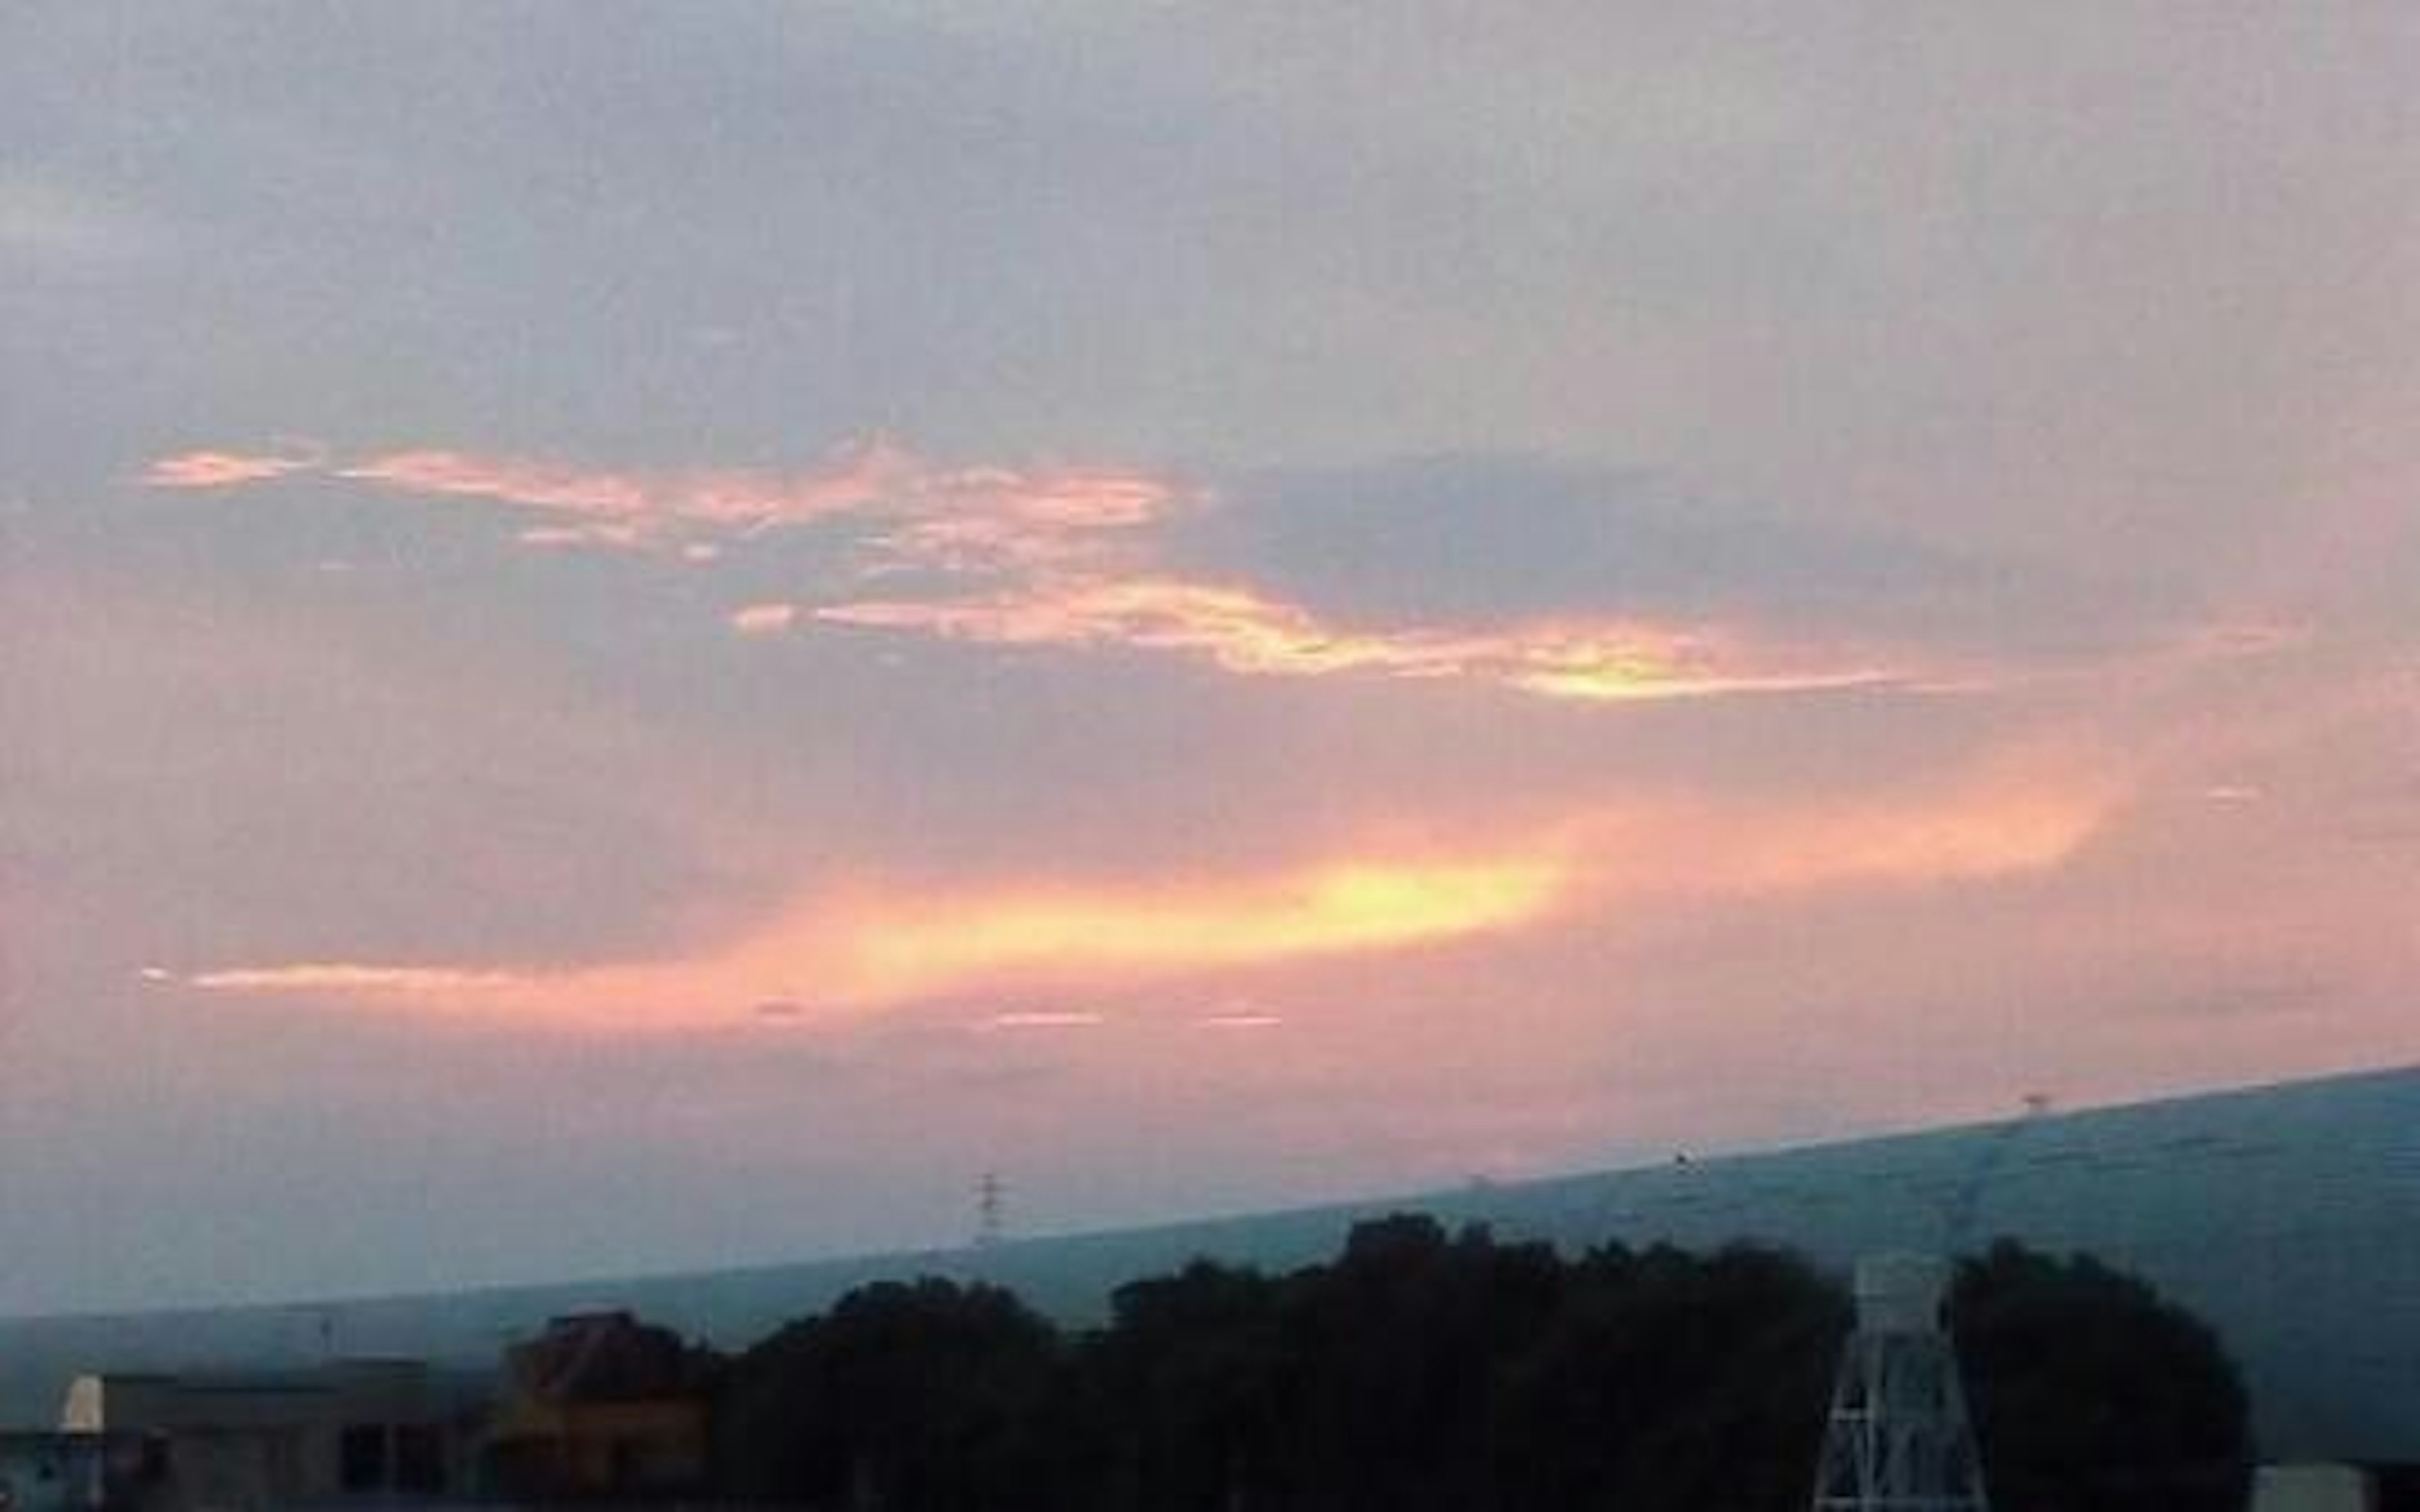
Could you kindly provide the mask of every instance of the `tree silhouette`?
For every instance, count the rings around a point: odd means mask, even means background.
[[[720,1489],[725,1495],[862,1512],[1781,1512],[1806,1504],[1833,1373],[1853,1318],[1841,1281],[1780,1250],[1738,1245],[1709,1255],[1610,1244],[1570,1260],[1544,1244],[1499,1243],[1482,1227],[1450,1235],[1432,1218],[1398,1215],[1356,1227],[1335,1260],[1276,1276],[1205,1261],[1121,1288],[1104,1328],[1066,1340],[1003,1289],[931,1280],[868,1287],[738,1356],[725,1371],[716,1416]],[[2243,1393],[2209,1331],[2136,1282],[2086,1257],[2057,1262],[2005,1243],[1961,1270],[1953,1313],[1996,1505],[2004,1512],[2216,1512],[2241,1505],[2246,1455]]]
[[[1993,1500],[1999,1512],[2226,1512],[2242,1505],[2249,1471],[2248,1408],[2240,1381],[2211,1329],[2141,1283],[2085,1255],[2061,1261],[2005,1240],[1961,1268],[1950,1306]]]
[[[738,1496],[882,1512],[1010,1512],[1044,1502],[1049,1456],[1039,1438],[1058,1385],[1059,1339],[1053,1328],[1002,1288],[928,1279],[870,1286],[848,1294],[827,1315],[790,1325],[732,1362],[718,1403],[717,1460],[721,1486]]]
[[[1660,1246],[1638,1255],[1613,1245],[1592,1252],[1574,1267],[1565,1307],[1544,1337],[1514,1365],[1505,1383],[1502,1408],[1510,1450],[1503,1473],[1518,1504],[1583,1508],[1796,1508],[1807,1500],[1832,1370],[1849,1321],[1841,1290],[1792,1256],[1736,1246],[1706,1258]]]
[[[1149,1505],[1169,1512],[1214,1512],[1267,1502],[1271,1477],[1279,1472],[1284,1357],[1279,1319],[1280,1286],[1256,1273],[1197,1260],[1177,1274],[1130,1284],[1114,1294],[1112,1326],[1089,1350],[1083,1374],[1095,1383],[1085,1416],[1104,1428],[1103,1489],[1116,1505]]]

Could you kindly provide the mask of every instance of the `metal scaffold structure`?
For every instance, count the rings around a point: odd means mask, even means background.
[[[1812,1506],[1815,1512],[1989,1512],[1979,1452],[1967,1412],[1954,1349],[1941,1323],[1949,1266],[1938,1257],[1910,1254],[1870,1257],[1859,1262],[1855,1272],[1856,1326],[1844,1351],[1823,1438]]]

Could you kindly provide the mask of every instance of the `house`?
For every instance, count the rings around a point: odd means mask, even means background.
[[[87,1439],[42,1429],[0,1430],[0,1512],[88,1512],[100,1504],[101,1492],[101,1465],[97,1444]]]
[[[74,1379],[62,1410],[59,1436],[77,1446],[105,1505],[127,1512],[240,1512],[308,1504],[435,1499],[464,1488],[473,1468],[478,1418],[468,1382],[409,1360],[359,1360],[278,1372],[185,1374],[88,1374]]]
[[[673,1332],[640,1322],[628,1312],[611,1311],[558,1316],[536,1337],[507,1350],[504,1391],[491,1419],[487,1452],[491,1483],[505,1495],[527,1500],[639,1499],[698,1491],[708,1475],[709,1408],[703,1358]]]

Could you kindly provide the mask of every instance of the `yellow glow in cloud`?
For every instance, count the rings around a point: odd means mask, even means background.
[[[666,547],[696,560],[764,530],[854,515],[875,521],[864,544],[876,566],[908,566],[947,572],[989,571],[1067,562],[1092,554],[1101,534],[1145,526],[1170,513],[1185,496],[1175,484],[1137,470],[1092,467],[940,467],[878,436],[837,447],[821,466],[801,471],[614,469],[442,448],[402,449],[334,464],[319,454],[271,456],[205,450],[155,460],[141,481],[161,487],[215,488],[259,483],[307,470],[342,482],[410,497],[483,501],[552,517],[554,522],[521,529],[515,538],[532,547]]]
[[[154,459],[137,477],[144,486],[176,489],[215,489],[270,482],[316,466],[319,459],[309,454],[256,454],[220,450],[198,450]]]
[[[830,1016],[1009,986],[1112,983],[1326,955],[1395,949],[1510,928],[1540,917],[1566,892],[1573,874],[1559,848],[1474,857],[1344,861],[1257,880],[1120,890],[1015,886],[968,893],[808,899],[729,947],[677,961],[523,971],[314,962],[205,972],[187,979],[190,985],[214,992],[314,996],[496,1021],[616,1030],[670,1029],[744,1020],[758,1002],[797,1003],[804,1014]]]
[[[415,997],[475,996],[509,989],[526,979],[510,971],[334,963],[300,963],[261,968],[235,968],[198,974],[187,980],[191,984],[214,991],[309,993],[338,996],[386,995]]]
[[[1569,865],[1552,850],[1480,858],[1400,864],[1350,862],[1253,885],[1122,895],[1044,891],[997,897],[962,914],[876,905],[852,929],[851,975],[861,992],[878,999],[909,999],[1071,966],[1082,979],[1132,979],[1328,954],[1385,950],[1502,929],[1530,919],[1544,910],[1572,880]]]
[[[209,992],[314,997],[495,1024],[548,1026],[597,1032],[667,1030],[744,1023],[777,1003],[783,1018],[840,1018],[922,1001],[1045,988],[1084,990],[1501,935],[1582,914],[1609,918],[1690,895],[1766,898],[1843,887],[1926,887],[2036,872],[2061,865],[2095,834],[2122,795],[2113,779],[2038,764],[1993,769],[1931,794],[1829,805],[1644,806],[1587,812],[1483,853],[1342,858],[1274,874],[1214,881],[1089,887],[1017,882],[954,891],[868,891],[803,898],[727,946],[661,962],[520,970],[412,964],[302,963],[204,972],[185,980]]]
[[[985,597],[864,601],[819,609],[814,617],[827,623],[1006,645],[1121,646],[1193,655],[1240,675],[1305,677],[1357,672],[1407,679],[1475,678],[1544,698],[1598,702],[1703,698],[1741,694],[1835,690],[1902,682],[1887,669],[1719,644],[1714,636],[1635,623],[1576,622],[1491,629],[1406,628],[1358,631],[1328,624],[1308,609],[1243,588],[1160,576],[1093,574],[1042,577],[1016,591]]]
[[[1643,663],[1633,657],[1614,654],[1598,665],[1573,664],[1509,672],[1502,679],[1508,686],[1537,696],[1572,702],[1606,703],[1712,698],[1755,694],[1825,692],[1907,685],[1907,677],[1880,667],[1847,666],[1829,670],[1742,671],[1689,671]]]
[[[823,467],[798,473],[613,470],[445,449],[400,450],[336,465],[315,456],[258,457],[233,453],[198,453],[159,460],[145,476],[161,486],[223,487],[316,468],[334,479],[409,496],[489,501],[544,516],[515,534],[527,547],[659,550],[706,562],[769,529],[848,515],[858,525],[859,571],[869,580],[901,573],[984,585],[979,594],[921,585],[911,595],[812,606],[762,602],[737,607],[726,618],[736,634],[760,639],[791,628],[808,613],[823,623],[983,643],[1078,648],[1130,648],[1189,656],[1238,676],[1311,677],[1353,673],[1390,678],[1478,681],[1559,702],[1611,703],[1843,689],[1904,684],[1903,673],[1861,657],[1746,641],[1709,627],[1599,619],[1476,626],[1349,627],[1246,585],[1198,580],[1156,566],[1152,528],[1205,499],[1173,481],[1140,470],[1102,467],[939,467],[879,437],[838,448]]]
[[[1176,485],[1138,471],[1096,468],[1034,471],[985,468],[933,474],[925,481],[915,505],[902,521],[872,540],[878,566],[894,565],[951,573],[1030,572],[1103,557],[1111,540],[1161,520],[1176,509],[1185,497]]]

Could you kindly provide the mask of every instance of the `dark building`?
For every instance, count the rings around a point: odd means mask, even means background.
[[[509,1499],[539,1503],[643,1499],[697,1491],[707,1472],[708,1407],[700,1365],[678,1335],[618,1311],[568,1316],[552,1319],[539,1335],[508,1350],[504,1381],[489,1423],[486,1450],[490,1484]]]

